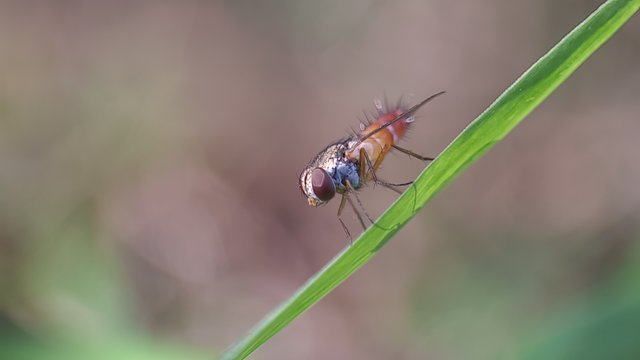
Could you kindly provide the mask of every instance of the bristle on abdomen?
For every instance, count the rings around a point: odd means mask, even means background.
[[[413,114],[406,116],[402,116],[407,112],[402,106],[400,101],[393,110],[383,106],[381,101],[377,100],[375,103],[376,109],[378,114],[374,120],[360,132],[358,143],[346,152],[346,156],[352,160],[363,161],[360,157],[361,149],[365,151],[368,158],[375,170],[379,165],[386,154],[391,148],[403,138],[410,123],[413,122]]]
[[[395,190],[394,186],[406,185],[410,183],[400,184],[392,184],[379,181],[375,173],[389,151],[394,148],[416,158],[426,161],[434,159],[419,155],[394,145],[404,137],[407,129],[414,120],[415,113],[422,106],[434,98],[445,92],[441,92],[433,95],[405,111],[401,99],[394,108],[390,109],[388,103],[377,100],[375,104],[377,112],[371,117],[365,112],[366,123],[361,124],[360,132],[331,144],[317,155],[305,168],[299,177],[300,187],[311,206],[319,206],[326,203],[337,194],[342,194],[338,217],[346,203],[353,204],[348,195],[352,191],[358,190],[367,182],[374,180],[378,183]]]
[[[374,171],[378,168],[384,158],[397,142],[403,138],[409,125],[414,121],[414,116],[416,111],[425,104],[445,92],[439,92],[429,97],[405,111],[402,106],[402,101],[399,101],[394,109],[385,109],[379,99],[375,104],[379,114],[376,119],[372,122],[363,130],[359,136],[359,140],[353,143],[345,154],[347,158],[356,161],[365,161],[365,159],[360,159],[360,154],[364,151]]]

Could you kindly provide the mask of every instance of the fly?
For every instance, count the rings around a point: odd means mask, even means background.
[[[376,176],[376,172],[387,154],[393,149],[400,151],[412,157],[425,161],[430,161],[434,159],[422,156],[411,151],[400,147],[397,144],[404,136],[408,128],[415,119],[415,113],[425,104],[440,95],[445,93],[442,91],[431,96],[410,108],[405,110],[401,100],[392,110],[382,105],[381,101],[376,101],[377,117],[361,127],[360,133],[339,140],[329,145],[317,155],[313,159],[302,172],[299,178],[300,187],[310,206],[317,207],[325,204],[333,198],[337,192],[342,196],[338,210],[338,218],[349,237],[350,233],[341,218],[342,212],[347,202],[352,207],[364,229],[366,229],[364,221],[350,196],[352,193],[361,208],[363,208],[355,191],[371,182],[378,184],[400,193],[396,186],[406,186],[413,182],[394,184],[383,181]],[[370,222],[374,223],[368,214],[364,213]]]

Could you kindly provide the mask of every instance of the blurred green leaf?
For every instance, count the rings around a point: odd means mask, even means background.
[[[127,311],[128,305],[122,280],[115,263],[116,257],[110,255],[105,243],[100,243],[94,223],[95,211],[92,205],[81,205],[60,224],[40,224],[41,228],[30,235],[30,239],[24,242],[30,248],[28,260],[19,283],[27,289],[7,306],[7,313],[0,312],[0,359],[24,360],[75,359],[180,360],[205,359],[210,357],[194,351],[146,338]]]
[[[99,339],[92,341],[86,339],[78,340],[62,339],[58,338],[43,340],[25,336],[18,337],[14,336],[3,336],[0,341],[0,358],[4,359],[19,360],[85,360],[89,359],[96,360],[200,360],[211,358],[201,353],[177,347],[170,346],[156,342],[152,342],[140,337],[120,338],[107,340]]]
[[[613,279],[597,289],[581,303],[565,308],[554,317],[540,326],[532,343],[525,347],[517,358],[528,359],[578,359],[583,360],[594,359],[638,359],[640,355],[640,333],[638,329],[640,322],[640,287],[637,280],[640,273],[640,244],[635,233],[635,243],[625,260],[624,265],[615,275]]]
[[[354,243],[339,254],[288,299],[269,314],[246,335],[223,354],[222,359],[243,359],[336,287],[365,263],[432,198],[460,173],[503,138],[627,21],[640,7],[640,0],[609,0],[579,25],[519,78],[486,110],[468,126],[416,180],[414,185],[407,191],[378,219],[377,223],[361,235]]]
[[[24,268],[22,283],[28,288],[28,297],[25,302],[29,303],[39,322],[38,327],[59,333],[78,334],[83,336],[112,334],[117,334],[126,329],[131,329],[133,325],[127,310],[128,301],[116,260],[104,243],[98,237],[98,232],[95,228],[95,210],[92,204],[78,205],[60,224],[48,224],[43,221],[39,228],[30,234],[27,264]]]

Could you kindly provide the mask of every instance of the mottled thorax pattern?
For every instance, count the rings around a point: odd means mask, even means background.
[[[346,184],[347,180],[356,189],[362,185],[358,173],[358,162],[345,157],[345,152],[348,148],[349,143],[355,141],[355,139],[347,138],[330,145],[318,154],[303,171],[300,177],[300,182],[303,193],[307,196],[309,204],[313,206],[320,206],[327,202],[319,199],[315,194],[313,190],[311,172],[316,168],[324,169],[332,179],[334,183],[337,193],[344,193],[346,190]]]

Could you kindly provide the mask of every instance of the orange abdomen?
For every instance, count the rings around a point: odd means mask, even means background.
[[[404,135],[411,120],[404,119],[397,121],[381,130],[374,133],[373,132],[386,124],[391,122],[403,113],[399,109],[382,115],[363,130],[360,135],[360,139],[367,138],[353,148],[346,152],[346,156],[351,159],[359,161],[364,161],[364,159],[360,159],[360,150],[364,149],[375,170],[377,169],[388,152]]]

